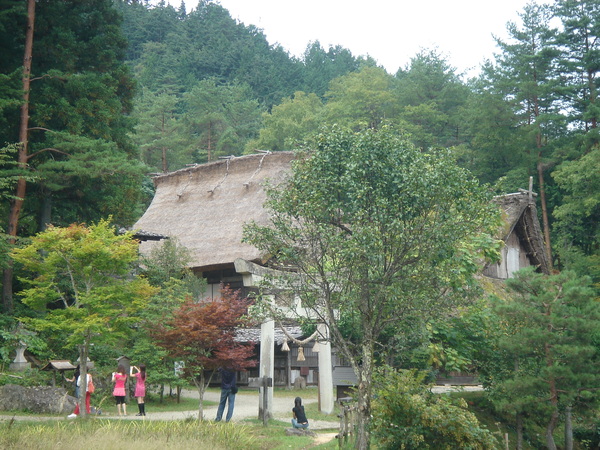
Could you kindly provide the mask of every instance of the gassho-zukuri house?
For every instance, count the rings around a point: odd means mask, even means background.
[[[189,250],[191,261],[189,265],[193,272],[207,281],[207,297],[219,296],[221,282],[241,291],[245,296],[255,289],[260,280],[269,269],[263,256],[255,247],[242,242],[243,224],[252,221],[267,225],[269,218],[268,213],[262,206],[267,197],[263,186],[266,181],[275,185],[283,181],[290,170],[294,152],[266,152],[245,156],[223,158],[217,161],[191,166],[174,172],[157,175],[153,178],[156,190],[150,206],[133,228],[146,234],[159,235],[175,238]],[[291,385],[300,376],[309,384],[319,384],[321,410],[328,413],[333,411],[334,403],[333,392],[335,387],[339,395],[356,381],[351,368],[340,359],[328,341],[318,347],[318,352],[313,351],[313,345],[303,341],[300,329],[290,322],[282,329],[272,321],[266,321],[254,335],[253,341],[260,335],[260,367],[246,374],[240,374],[242,384],[250,376],[268,377],[273,379],[275,385]],[[548,262],[544,252],[543,241],[532,192],[525,191],[495,198],[503,211],[505,222],[501,237],[505,243],[500,263],[484,267],[484,276],[503,280],[520,268],[531,265],[537,266],[541,272],[548,273]],[[143,240],[140,245],[140,252],[148,253],[154,245],[160,245],[160,241]],[[269,389],[268,405],[272,405],[272,389]]]

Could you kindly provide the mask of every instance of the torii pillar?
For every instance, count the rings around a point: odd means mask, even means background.
[[[319,343],[318,362],[319,372],[319,389],[320,407],[322,413],[329,414],[333,412],[334,404],[333,382],[332,359],[331,343],[330,341],[329,330],[326,324],[320,323],[317,327],[321,340]]]
[[[259,371],[260,378],[271,378],[273,381],[274,375],[274,320],[267,320],[261,324],[260,360]],[[273,418],[273,383],[271,386],[263,385],[259,388],[259,412],[258,417],[267,420]]]
[[[329,331],[325,323],[318,324],[319,335],[321,339],[318,355],[319,381],[319,394],[321,411],[327,414],[332,413],[334,408],[332,355]],[[259,372],[260,377],[274,378],[274,347],[275,343],[274,332],[274,320],[270,319],[261,324],[261,338]],[[243,283],[245,287],[256,287],[267,273],[277,273],[275,271],[242,259],[236,259],[235,265],[236,272],[243,275]],[[273,417],[273,387],[261,387],[259,399],[259,418],[263,417],[261,413],[265,410],[268,418]],[[266,395],[263,395],[263,389],[267,390]],[[267,400],[265,407],[263,398]]]

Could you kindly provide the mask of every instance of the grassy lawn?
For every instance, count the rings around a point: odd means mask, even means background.
[[[101,419],[89,420],[38,422],[8,422],[0,423],[0,448],[24,450],[46,448],[60,448],[65,450],[85,448],[103,449],[118,449],[138,447],[146,450],[211,448],[211,450],[246,450],[250,449],[267,450],[297,449],[302,448],[333,449],[338,447],[335,439],[324,444],[319,444],[319,435],[316,439],[308,436],[286,436],[287,423],[271,420],[268,427],[264,427],[258,420],[250,420],[243,424],[230,424],[208,421],[200,423],[194,420],[178,421],[116,421]]]
[[[160,449],[184,449],[210,448],[214,450],[258,449],[273,450],[314,448],[323,450],[338,449],[338,443],[332,436],[338,429],[318,430],[316,438],[308,436],[287,436],[286,431],[290,426],[288,421],[271,420],[266,428],[259,419],[247,419],[241,422],[231,424],[208,421],[200,423],[194,420],[164,421],[125,421],[106,419],[100,416],[87,420],[66,421],[63,414],[53,416],[59,420],[30,420],[12,422],[8,420],[0,423],[0,449],[35,449],[46,448],[77,449],[82,448],[107,449],[119,449],[136,446],[145,450]],[[157,395],[150,395],[147,399],[147,410],[154,412],[195,411],[198,407],[198,399],[182,396],[179,403],[175,397],[165,396],[161,404]],[[304,399],[317,399],[317,389],[308,389],[297,391],[276,389],[273,396],[280,398],[300,396]],[[306,410],[309,420],[338,421],[336,414],[326,415],[318,412],[318,403],[306,404]],[[116,410],[112,397],[106,396],[91,402],[95,406],[100,406],[106,414],[115,414]],[[238,395],[256,395],[256,389],[240,389]],[[128,410],[130,414],[138,409],[134,401],[130,401]],[[42,419],[42,415],[20,412],[12,412],[21,415],[36,416]],[[204,401],[205,406],[214,406],[217,402]],[[211,388],[212,393],[219,393],[221,389]]]
[[[112,420],[99,416],[89,420],[66,421],[63,415],[44,415],[18,411],[0,413],[6,416],[14,415],[29,416],[29,420],[11,422],[7,420],[0,422],[0,449],[29,449],[50,448],[73,449],[85,448],[104,449],[120,449],[136,445],[146,449],[173,449],[210,448],[214,450],[256,449],[263,450],[303,449],[312,448],[326,450],[339,448],[337,439],[331,437],[338,431],[338,406],[330,416],[319,412],[317,402],[304,404],[309,421],[323,421],[332,423],[331,429],[317,431],[317,438],[301,436],[287,436],[286,431],[290,426],[289,421],[273,420],[265,428],[260,420],[253,418],[230,424],[207,421],[201,423],[191,419],[172,421],[128,421]],[[514,448],[516,436],[512,419],[495,414],[482,392],[457,392],[449,395],[463,397],[480,422],[496,436],[500,448],[504,448],[504,435],[508,433],[509,447]],[[175,397],[166,396],[161,404],[156,395],[147,398],[148,410],[154,412],[194,411],[198,410],[198,399],[182,396],[179,404]],[[543,429],[529,421],[525,436],[524,449],[543,448]],[[318,398],[317,389],[291,390],[275,389],[274,396],[279,399],[299,396],[306,400]],[[112,397],[106,397],[102,407],[106,414],[111,415],[117,413]],[[240,389],[239,395],[256,395],[256,389]],[[133,400],[128,407],[130,415],[138,410]],[[204,407],[216,405],[215,401],[204,401]],[[221,391],[217,388],[211,388],[211,392],[215,394]],[[557,444],[563,440],[557,433]],[[59,420],[47,420],[54,417]],[[372,448],[377,449],[374,442]],[[100,403],[92,402],[96,406]]]

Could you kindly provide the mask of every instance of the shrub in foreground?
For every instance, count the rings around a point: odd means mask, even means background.
[[[377,373],[373,406],[372,434],[381,448],[388,449],[475,449],[497,449],[497,442],[491,432],[480,425],[474,414],[468,410],[466,402],[461,398],[454,399],[449,396],[431,393],[430,385],[423,383],[426,374],[411,370],[396,370],[387,367]]]

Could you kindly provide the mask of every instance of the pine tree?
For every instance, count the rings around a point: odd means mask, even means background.
[[[596,340],[600,332],[600,306],[594,297],[589,278],[579,278],[571,272],[548,276],[534,272],[534,268],[527,268],[516,273],[514,279],[506,280],[512,295],[507,301],[497,300],[494,308],[507,325],[498,346],[509,356],[502,371],[498,370],[491,379],[491,390],[498,403],[504,408],[517,412],[526,412],[545,421],[546,429],[546,444],[549,449],[557,449],[553,436],[560,417],[567,410],[583,410],[595,405],[598,400],[597,386],[600,382],[600,357]]]

